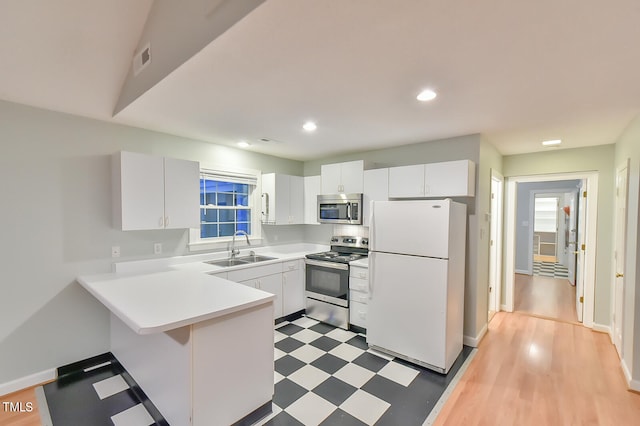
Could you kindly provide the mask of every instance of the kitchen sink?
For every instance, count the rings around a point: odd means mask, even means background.
[[[225,267],[229,267],[238,265],[242,265],[250,263],[251,262],[244,261],[237,258],[228,258],[230,259],[225,259],[203,262],[205,263],[217,266]]]
[[[273,257],[258,255],[246,255],[248,256],[244,256],[236,258],[236,260],[241,260],[248,263],[262,262],[263,261],[274,260],[278,258]]]
[[[248,255],[240,257],[223,259],[219,260],[215,260],[204,262],[205,263],[217,266],[224,267],[228,267],[240,265],[244,265],[259,262],[277,259],[277,258],[267,256],[255,255]]]

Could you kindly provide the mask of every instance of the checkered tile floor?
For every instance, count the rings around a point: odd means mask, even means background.
[[[568,278],[568,269],[562,265],[557,263],[545,262],[533,262],[533,275],[557,278]]]
[[[421,425],[466,358],[471,352],[471,348],[465,347],[462,354],[446,376],[368,349],[364,336],[327,325],[306,317],[281,324],[275,329],[275,393],[273,402],[274,413],[261,424],[268,425]]]

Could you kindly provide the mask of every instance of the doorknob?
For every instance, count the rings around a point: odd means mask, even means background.
[[[625,276],[621,273],[616,273],[615,277],[618,278],[624,277]]]

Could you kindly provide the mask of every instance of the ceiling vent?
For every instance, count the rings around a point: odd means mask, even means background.
[[[270,138],[264,137],[263,137],[259,139],[260,142],[267,143],[281,143],[281,142]]]
[[[150,43],[147,43],[141,50],[134,55],[133,62],[133,68],[134,76],[136,76],[146,67],[150,64],[151,60],[151,56]]]

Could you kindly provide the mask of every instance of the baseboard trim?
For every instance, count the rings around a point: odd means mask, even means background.
[[[27,388],[35,386],[42,383],[51,381],[56,379],[56,368],[45,370],[31,375],[16,379],[12,381],[0,384],[0,395],[5,395]]]
[[[482,339],[484,337],[488,330],[488,326],[489,325],[485,324],[479,334],[475,337],[467,336],[463,336],[463,344],[467,346],[474,347],[478,347],[478,346]]]
[[[640,381],[636,380],[633,379],[624,359],[622,360],[621,361],[621,367],[629,388],[631,390],[635,392],[640,392]]]
[[[512,312],[507,309],[507,305],[505,304],[501,304],[500,306],[500,310],[506,312]]]
[[[607,333],[609,336],[611,341],[613,342],[613,339],[610,326],[599,324],[594,323],[592,329],[594,331],[603,333]]]
[[[531,272],[527,270],[525,270],[515,269],[514,271],[516,274],[531,275]]]

